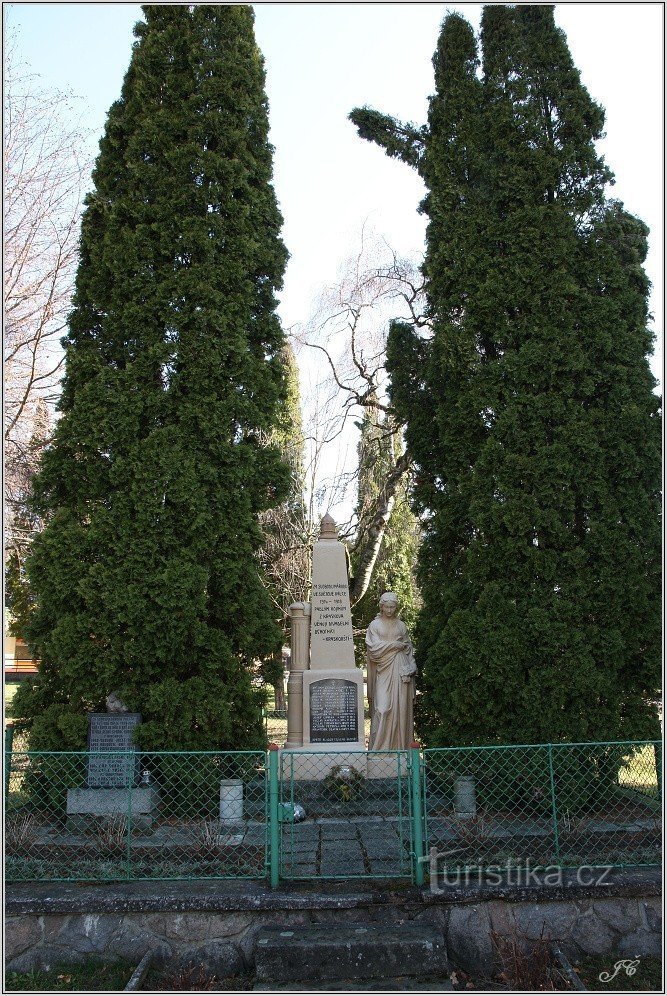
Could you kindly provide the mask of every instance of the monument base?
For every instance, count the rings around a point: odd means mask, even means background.
[[[387,753],[388,754],[370,752],[368,755],[367,770],[367,777],[370,779],[388,779],[406,776],[408,771],[407,758],[405,754]]]
[[[294,749],[286,747],[280,751],[281,778],[285,779],[302,780],[321,780],[330,775],[335,767],[353,767],[365,778],[372,780],[388,780],[407,777],[408,771],[408,762],[405,753],[369,753],[362,743],[348,744],[331,743],[327,744],[307,745]]]
[[[160,800],[158,789],[149,787],[143,788],[82,788],[68,789],[66,809],[68,829],[82,830],[106,820],[121,817],[125,817],[131,820],[132,826],[141,829],[151,829]]]
[[[280,760],[281,776],[283,780],[308,781],[320,781],[332,774],[333,769],[340,767],[352,767],[363,777],[367,777],[367,755],[364,743],[330,743],[328,744],[311,744],[292,750],[283,748],[280,752]]]
[[[303,671],[303,750],[336,749],[339,745],[342,750],[365,749],[364,739],[363,674],[359,668],[319,669]]]

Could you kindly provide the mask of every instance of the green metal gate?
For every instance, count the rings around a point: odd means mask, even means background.
[[[409,752],[303,751],[281,752],[278,805],[280,861],[280,877],[286,879],[412,878],[414,859],[411,759]]]

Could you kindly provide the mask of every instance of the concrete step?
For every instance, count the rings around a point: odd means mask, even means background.
[[[420,978],[400,976],[395,978],[390,978],[355,980],[344,980],[324,982],[318,985],[316,992],[392,992],[396,993],[411,992],[450,992],[455,990],[449,976]],[[291,981],[275,984],[256,983],[251,991],[260,992],[313,992],[313,983]]]
[[[419,924],[382,924],[371,922],[346,925],[313,925],[288,929],[265,927],[258,932],[255,953],[257,984],[311,982],[405,977],[444,976],[449,971],[442,933],[432,927]]]

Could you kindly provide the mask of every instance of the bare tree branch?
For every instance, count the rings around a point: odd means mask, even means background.
[[[4,365],[5,527],[9,534],[16,515],[24,515],[26,498],[41,450],[49,438],[51,417],[46,409],[58,398],[59,378],[64,358],[59,339],[66,326],[78,256],[78,233],[83,186],[91,165],[85,153],[86,135],[76,120],[74,98],[63,93],[41,91],[35,78],[25,74],[17,64],[16,41],[10,39],[6,56],[4,86],[4,134],[3,164],[5,181],[3,262],[4,274]],[[14,530],[23,541],[26,529]]]
[[[342,270],[337,281],[323,290],[309,323],[291,330],[295,344],[319,360],[320,378],[312,393],[317,402],[311,410],[309,433],[313,475],[310,497],[311,524],[316,505],[329,512],[343,496],[348,505],[357,488],[358,474],[356,447],[359,420],[364,411],[370,410],[384,416],[379,434],[385,439],[385,432],[396,440],[395,451],[402,454],[402,430],[388,397],[385,364],[386,340],[390,321],[401,317],[419,327],[429,327],[423,312],[424,304],[423,281],[417,267],[409,261],[399,259],[386,243],[362,231],[359,251]],[[353,549],[360,549],[360,566],[350,588],[353,604],[360,600],[367,589],[397,494],[408,470],[409,462],[403,453],[389,471],[384,487],[371,507],[360,517],[354,512],[347,522],[338,522],[340,539],[353,541]],[[347,452],[354,451],[354,469],[340,463],[347,439]],[[335,469],[325,476],[324,468],[334,464]],[[357,428],[357,433],[350,435],[352,421]]]

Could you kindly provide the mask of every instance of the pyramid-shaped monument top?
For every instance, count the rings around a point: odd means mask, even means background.
[[[321,520],[319,538],[319,540],[338,540],[338,532],[336,523],[330,514],[326,513]]]

